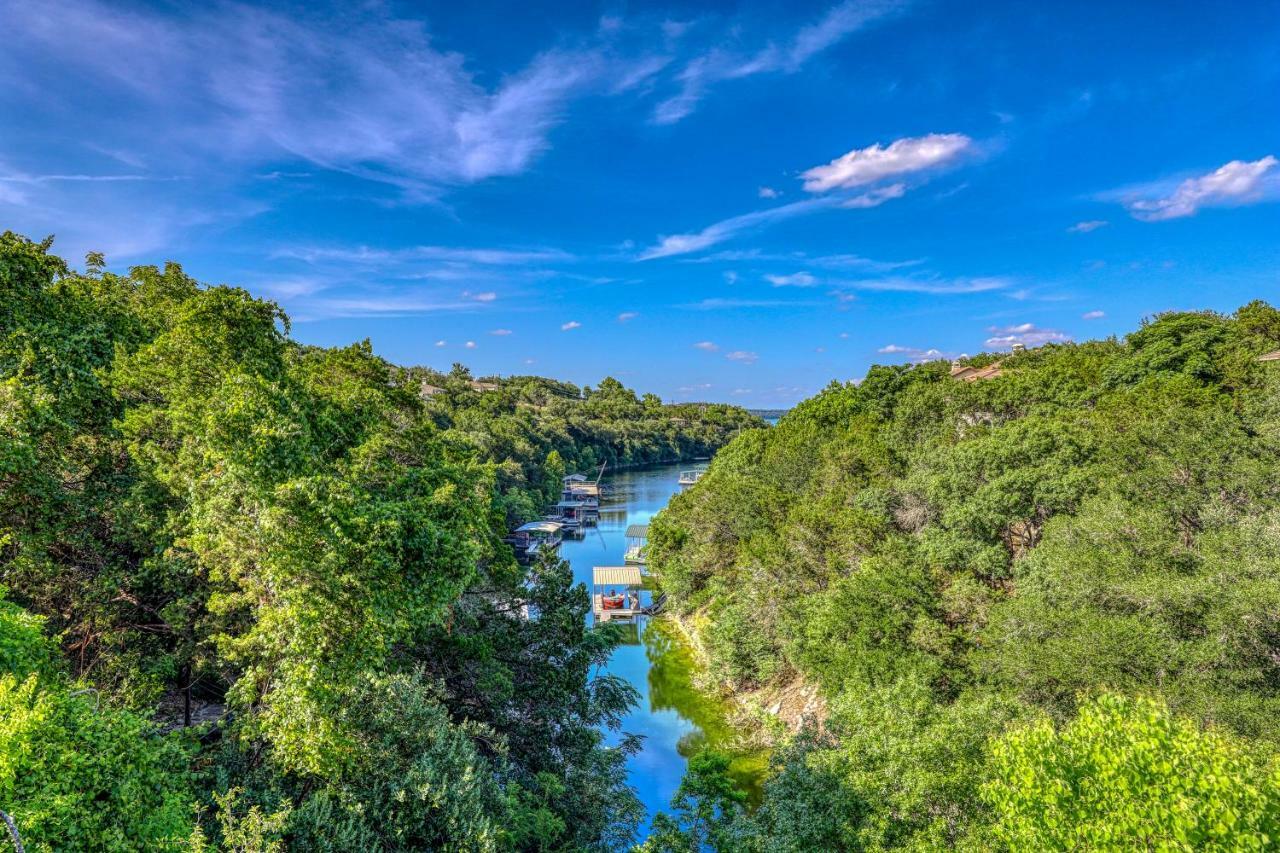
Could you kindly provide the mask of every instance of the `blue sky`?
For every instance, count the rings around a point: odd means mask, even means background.
[[[78,262],[88,250],[104,251],[113,269],[174,259],[202,281],[239,284],[287,309],[297,340],[330,345],[369,337],[380,354],[403,364],[467,363],[477,373],[536,373],[588,384],[608,375],[670,399],[726,400],[754,406],[790,405],[831,381],[859,378],[873,362],[897,362],[1122,333],[1161,309],[1234,308],[1252,298],[1280,298],[1280,4],[1175,2],[990,3],[851,0],[842,3],[640,4],[155,4],[0,0],[0,226],[36,237],[57,234],[56,249]]]

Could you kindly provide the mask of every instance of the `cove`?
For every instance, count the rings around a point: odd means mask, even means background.
[[[681,632],[668,621],[659,616],[623,626],[625,641],[613,654],[605,670],[626,680],[639,692],[639,701],[622,723],[623,732],[644,736],[643,748],[628,763],[629,780],[647,810],[640,837],[646,833],[654,813],[668,808],[683,776],[688,758],[706,746],[730,750],[735,737],[724,701],[697,689],[693,683],[698,661]],[[587,529],[582,540],[565,539],[560,555],[570,563],[575,580],[591,587],[593,566],[622,566],[626,547],[625,530],[629,524],[647,524],[679,490],[678,473],[689,465],[664,465],[620,472],[604,479],[606,494],[602,497],[599,525]],[[734,777],[755,800],[768,762],[765,754],[738,754],[731,769]]]

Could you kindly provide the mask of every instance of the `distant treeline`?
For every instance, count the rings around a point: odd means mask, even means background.
[[[203,287],[174,264],[111,274],[97,255],[75,273],[43,243],[0,234],[0,809],[14,818],[29,851],[192,849],[238,851],[577,850],[621,847],[632,841],[643,810],[626,781],[625,763],[637,742],[605,743],[636,696],[624,681],[600,672],[617,638],[586,629],[587,592],[557,560],[522,570],[499,540],[512,522],[540,512],[566,469],[709,454],[759,420],[730,406],[669,406],[608,380],[589,390],[526,376],[476,388],[461,367],[446,375],[396,367],[373,355],[367,342],[333,350],[296,344],[282,310],[235,287]]]
[[[1280,845],[1280,386],[1280,362],[1259,358],[1280,348],[1280,311],[1256,301],[1227,316],[1210,312],[1160,314],[1123,339],[1049,346],[1005,356],[994,378],[962,382],[945,362],[872,369],[860,384],[835,384],[788,413],[773,430],[746,432],[717,455],[707,475],[654,520],[649,556],[673,607],[699,628],[714,672],[738,689],[805,681],[820,688],[826,711],[778,749],[763,806],[750,814],[725,776],[726,757],[706,753],[692,762],[673,815],[663,818],[648,849],[795,850],[1263,850]]]
[[[484,460],[495,463],[498,491],[510,525],[536,517],[548,503],[557,500],[565,473],[594,473],[604,464],[606,471],[640,465],[705,459],[743,430],[766,426],[760,419],[733,405],[705,403],[667,404],[651,392],[640,396],[613,378],[604,378],[597,387],[583,387],[535,376],[485,377],[474,379],[466,367],[457,363],[448,374],[418,366],[397,371],[403,383],[423,389],[427,415],[446,438],[456,436],[475,445]]]
[[[790,410],[786,409],[748,409],[749,413],[757,417],[768,420],[773,420],[780,419]]]

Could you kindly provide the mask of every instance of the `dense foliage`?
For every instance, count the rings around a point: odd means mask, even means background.
[[[1280,347],[1280,312],[1257,301],[1229,316],[1208,312],[1158,315],[1125,339],[1043,347],[1006,356],[999,378],[966,383],[950,376],[947,363],[873,368],[860,384],[834,385],[791,412],[773,430],[746,432],[718,454],[707,476],[660,515],[651,528],[650,559],[678,611],[698,617],[711,666],[733,688],[767,688],[800,679],[820,687],[827,708],[810,733],[778,752],[764,805],[752,815],[723,801],[712,810],[719,827],[670,835],[665,850],[718,831],[725,849],[1263,849],[1280,844],[1275,823],[1280,783],[1272,758],[1280,741],[1280,365],[1257,357]],[[691,783],[695,792],[716,789],[704,778]]]
[[[734,431],[759,421],[730,407],[669,407],[609,380],[588,392],[528,377],[474,390],[460,368],[440,380],[445,393],[424,400],[425,371],[396,368],[373,355],[368,342],[334,350],[296,345],[281,310],[234,287],[202,287],[174,264],[111,274],[91,255],[86,273],[73,272],[43,244],[0,234],[0,581],[8,590],[0,599],[0,808],[15,816],[30,850],[155,849],[163,844],[239,850],[577,849],[628,842],[640,812],[622,767],[635,742],[604,743],[635,695],[628,685],[598,673],[616,638],[586,629],[587,595],[558,560],[521,570],[500,540],[509,522],[539,511],[566,466],[637,462],[709,454]]]

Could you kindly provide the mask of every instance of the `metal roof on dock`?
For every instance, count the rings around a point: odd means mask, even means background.
[[[634,524],[627,527],[625,534],[626,538],[647,538],[649,528],[649,524]]]
[[[595,566],[593,570],[593,584],[600,586],[642,586],[643,582],[641,571],[638,566]]]

